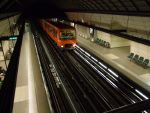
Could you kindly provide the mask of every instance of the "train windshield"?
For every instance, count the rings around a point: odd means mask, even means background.
[[[75,30],[63,30],[65,31],[61,31],[61,39],[74,39],[75,37]]]

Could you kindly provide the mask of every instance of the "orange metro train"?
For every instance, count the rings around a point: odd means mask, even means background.
[[[49,20],[45,20],[44,19],[40,20],[40,23],[42,27],[47,33],[50,37],[57,45],[58,47],[68,49],[72,49],[76,46],[77,42],[76,37],[76,32],[75,28],[68,25],[56,22],[53,22]]]

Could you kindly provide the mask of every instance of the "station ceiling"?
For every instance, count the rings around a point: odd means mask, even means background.
[[[64,16],[64,13],[62,12],[88,12],[112,14],[131,15],[135,15],[150,16],[150,0],[1,0],[0,3],[0,14],[4,13],[17,12],[26,12],[27,14],[34,15],[45,15],[60,16]]]

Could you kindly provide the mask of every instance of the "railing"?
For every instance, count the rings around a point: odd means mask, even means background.
[[[14,48],[14,51],[10,60],[4,81],[0,91],[0,113],[12,113],[13,105],[14,101],[14,97],[16,85],[17,74],[18,72],[18,68],[20,53],[22,43],[22,39],[24,30],[24,24],[23,24],[21,29],[20,30],[19,36],[17,40],[16,44]]]
[[[149,109],[150,109],[150,99],[143,101],[137,103],[124,106],[123,106],[119,108],[117,108],[103,113],[138,113],[139,111],[143,111]]]

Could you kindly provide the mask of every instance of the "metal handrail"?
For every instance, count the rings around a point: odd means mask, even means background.
[[[140,111],[144,111],[145,110],[150,109],[150,99],[142,101],[141,101],[134,104],[127,105],[114,109],[111,110],[109,111],[103,113],[136,113]]]

